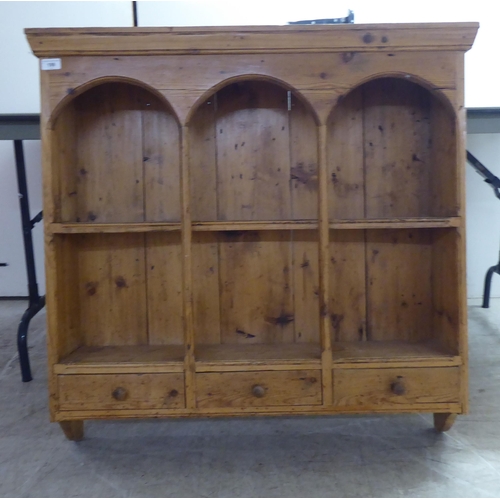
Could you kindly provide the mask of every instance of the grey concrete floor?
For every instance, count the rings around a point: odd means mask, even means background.
[[[48,415],[44,312],[32,321],[29,342],[34,381],[21,383],[14,333],[25,306],[24,302],[0,301],[0,497],[376,497],[500,497],[500,300],[492,300],[491,310],[480,309],[479,302],[470,305],[470,415],[459,417],[449,433],[437,434],[432,430],[432,419],[429,415],[341,417],[318,417],[172,420],[86,421],[84,442],[76,443],[67,441],[58,425],[50,423]]]

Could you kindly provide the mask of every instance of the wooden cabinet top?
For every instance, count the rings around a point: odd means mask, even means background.
[[[272,53],[317,52],[446,50],[455,51],[467,51],[472,45],[479,26],[477,22],[465,23],[382,24],[310,25],[274,26],[130,28],[65,28],[25,29],[31,48],[37,57],[90,55],[200,54],[247,53]]]

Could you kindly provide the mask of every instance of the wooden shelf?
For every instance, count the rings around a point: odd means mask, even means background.
[[[459,227],[462,221],[458,216],[448,218],[414,218],[380,219],[333,220],[329,222],[329,229],[405,229]],[[142,222],[144,223],[104,223],[100,224],[78,223],[50,223],[50,230],[55,234],[121,233],[161,232],[170,231],[181,231],[181,223]],[[310,230],[318,228],[318,221],[295,221],[287,220],[285,221],[237,221],[215,222],[192,222],[192,230],[199,232],[245,231],[280,230]]]
[[[193,231],[225,231],[266,230],[297,230],[318,229],[318,222],[313,220],[284,220],[282,221],[229,221],[197,222],[193,222],[192,227]]]
[[[367,341],[363,342],[337,342],[332,345],[334,367],[343,368],[364,368],[375,367],[379,368],[385,366],[389,367],[426,366],[457,366],[461,364],[461,358],[449,352],[434,341],[411,343],[403,341]]]
[[[438,218],[428,217],[430,218],[401,218],[379,219],[367,219],[345,220],[334,220],[329,222],[329,229],[405,229],[459,227],[461,223],[460,217]]]
[[[153,232],[178,231],[182,228],[180,223],[167,223],[146,222],[142,223],[103,223],[99,224],[77,223],[54,223],[50,224],[50,230],[55,234],[78,234],[101,233],[130,233]]]
[[[163,345],[159,346],[116,346],[94,347],[82,346],[54,366],[54,374],[72,374],[127,373],[183,372],[183,367],[185,350],[183,345]]]
[[[197,372],[210,371],[249,371],[253,369],[258,369],[263,365],[268,369],[292,369],[296,367],[303,369],[321,368],[321,350],[318,344],[298,343],[300,344],[251,344],[247,345],[235,344],[197,345],[195,351]]]

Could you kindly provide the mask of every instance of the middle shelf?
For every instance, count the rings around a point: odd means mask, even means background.
[[[395,227],[384,231],[367,229],[330,230],[328,245],[320,256],[319,230],[300,230],[195,232],[190,243],[189,254],[192,277],[187,283],[183,269],[185,259],[181,231],[139,233],[54,235],[55,260],[58,267],[57,282],[61,323],[61,351],[63,356],[82,346],[156,345],[195,342],[197,360],[202,363],[229,359],[238,360],[238,353],[212,347],[204,352],[199,346],[244,345],[259,358],[259,345],[315,344],[324,346],[329,334],[331,343],[367,341],[401,341],[407,344],[436,340],[454,354],[458,352],[456,328],[461,320],[460,311],[456,306],[462,285],[455,272],[461,263],[455,251],[463,235],[454,227],[408,229]],[[281,347],[270,347],[262,356],[277,356],[278,361],[283,360],[283,352],[292,360],[304,357],[304,351],[281,351]],[[186,326],[186,304],[191,304],[190,323]]]
[[[459,227],[461,223],[461,217],[452,217],[442,218],[428,217],[426,218],[402,218],[380,219],[355,219],[331,220],[329,224],[329,229],[414,229]],[[135,233],[181,231],[181,223],[142,222],[144,223],[102,223],[98,224],[78,223],[50,223],[50,231],[55,234],[81,234],[104,233]],[[286,221],[238,221],[216,222],[193,222],[191,226],[193,231],[199,232],[203,231],[207,232],[230,231],[301,230],[318,229],[318,222],[311,220],[290,220]]]

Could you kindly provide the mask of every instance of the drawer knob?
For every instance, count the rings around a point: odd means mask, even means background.
[[[126,400],[128,396],[128,392],[125,388],[121,387],[117,387],[117,388],[113,390],[112,395],[113,398],[118,401],[122,401]]]
[[[265,393],[265,389],[262,386],[258,385],[254,385],[252,388],[252,394],[256,397],[260,398],[264,397]]]
[[[391,391],[396,395],[400,396],[405,394],[406,392],[405,384],[404,383],[403,378],[402,376],[398,376],[396,381],[391,384]]]

